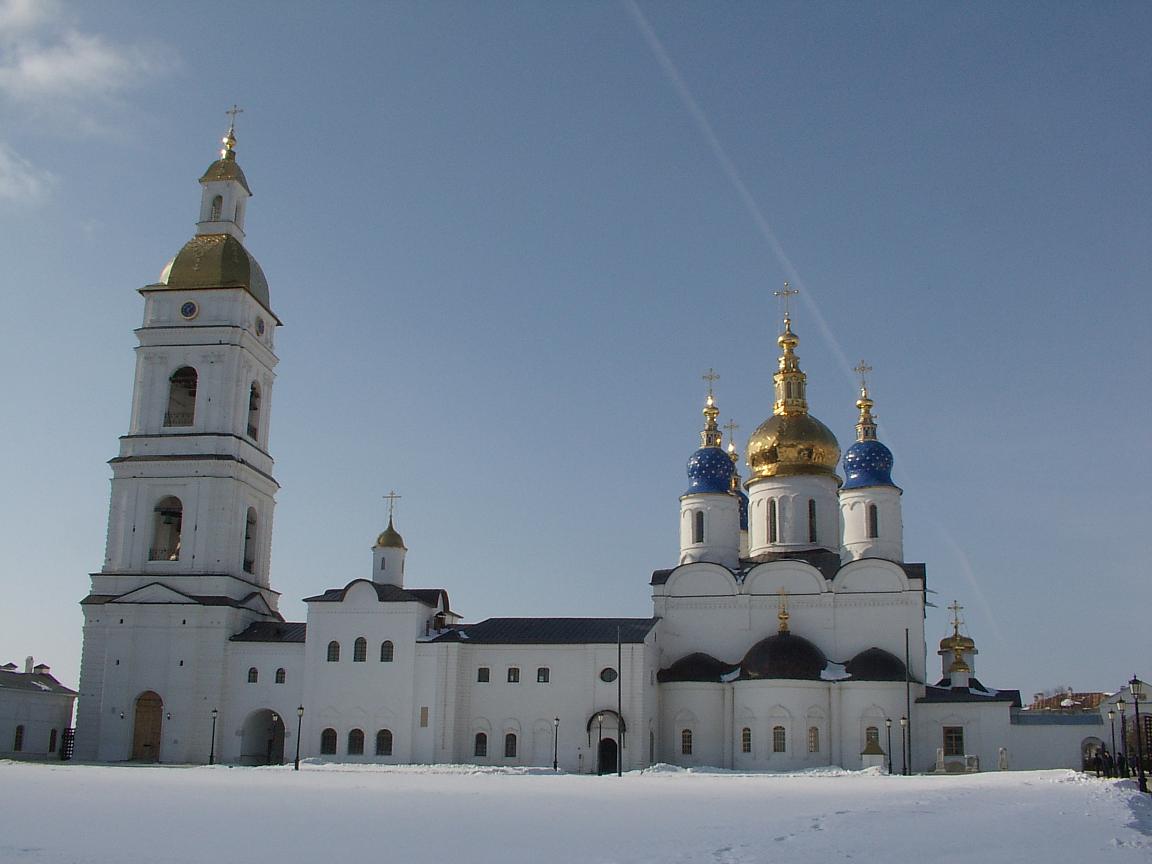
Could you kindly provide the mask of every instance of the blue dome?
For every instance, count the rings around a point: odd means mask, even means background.
[[[710,493],[729,493],[734,466],[728,454],[718,447],[702,447],[691,456],[687,464],[687,475],[689,479],[689,486],[685,494]]]
[[[895,486],[890,475],[894,460],[891,451],[882,443],[876,440],[858,441],[849,447],[843,458],[845,478],[842,488],[851,489],[872,486]]]

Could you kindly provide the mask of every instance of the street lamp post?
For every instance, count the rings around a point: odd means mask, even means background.
[[[1119,768],[1118,759],[1119,754],[1116,749],[1115,726],[1114,721],[1116,712],[1110,709],[1107,714],[1110,724],[1112,752],[1114,762]]]
[[[602,712],[597,714],[598,730],[597,755],[597,774],[603,774],[603,766],[601,762],[602,745],[603,737],[602,733],[604,716]]]
[[[885,718],[885,723],[887,738],[887,750],[888,774],[892,775],[892,755],[891,734],[892,720],[889,718]]]
[[[1130,776],[1127,758],[1126,729],[1126,702],[1122,697],[1117,700],[1116,706],[1120,715],[1121,734],[1120,738],[1121,754],[1124,758],[1123,769],[1120,776],[1126,777]]]
[[[554,749],[553,768],[554,772],[558,771],[558,729],[560,724],[560,720],[557,716],[554,720]]]
[[[905,715],[900,718],[902,749],[902,774],[906,775],[909,773],[908,768],[908,757],[906,732],[908,724],[908,719]]]
[[[299,771],[301,729],[302,719],[304,712],[304,708],[301,704],[296,711],[298,719],[296,741],[294,767],[294,771]]]
[[[218,709],[214,708],[210,711],[212,723],[211,734],[209,765],[214,765],[214,755],[215,739],[216,725],[218,714]]]
[[[1139,707],[1140,699],[1143,695],[1142,688],[1142,682],[1134,675],[1129,684],[1134,706],[1137,748],[1138,768],[1138,786],[1141,792],[1148,793],[1147,780],[1144,769],[1143,737],[1141,726]]]

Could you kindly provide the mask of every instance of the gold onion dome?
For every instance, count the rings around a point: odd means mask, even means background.
[[[794,351],[800,339],[792,332],[790,318],[784,317],[784,330],[777,340],[781,350],[777,371],[774,375],[775,398],[772,415],[757,428],[750,438],[747,449],[747,463],[751,471],[749,483],[762,478],[801,475],[821,475],[837,477],[835,469],[840,457],[840,449],[834,434],[820,421],[809,414],[806,398],[806,376],[800,368]]]
[[[243,288],[266,308],[271,309],[267,280],[259,264],[237,239],[229,234],[204,234],[194,236],[162,271],[158,285],[172,289],[219,288]]]
[[[387,528],[378,536],[376,543],[377,548],[393,548],[406,549],[402,536],[395,530],[392,519],[390,516]]]
[[[939,643],[941,651],[954,651],[958,649],[964,652],[972,651],[975,647],[974,641],[969,637],[956,632],[944,638]]]
[[[236,159],[235,149],[236,139],[234,132],[234,127],[231,126],[222,141],[224,146],[220,152],[220,158],[211,164],[200,179],[200,183],[215,181],[230,180],[238,182],[251,196],[251,191],[247,183],[246,178]]]

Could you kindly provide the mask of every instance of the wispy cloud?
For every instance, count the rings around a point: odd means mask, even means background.
[[[50,173],[37,167],[16,153],[0,140],[0,201],[10,201],[25,204],[35,204],[44,200],[55,182],[55,177]]]

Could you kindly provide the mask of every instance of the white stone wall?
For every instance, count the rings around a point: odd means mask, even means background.
[[[840,491],[840,501],[843,529],[843,556],[846,561],[869,557],[880,558],[896,562],[903,561],[903,533],[901,499],[901,490],[892,486],[874,486]],[[869,504],[877,507],[877,538],[869,537],[867,512]]]
[[[748,486],[749,504],[749,550],[752,557],[768,552],[778,552],[822,548],[839,551],[842,537],[836,479],[830,476],[816,475],[806,476],[805,475],[753,479]],[[772,543],[769,531],[769,500],[777,501],[777,540]],[[810,541],[808,500],[816,501],[817,538],[815,543]]]
[[[3,689],[0,693],[0,758],[57,758],[64,730],[71,726],[75,697],[70,694]],[[22,747],[19,752],[14,750],[17,726],[23,726]],[[48,750],[55,731],[55,751]]]
[[[701,561],[714,562],[733,569],[738,565],[740,545],[739,498],[729,494],[703,493],[682,496],[681,501],[680,538],[680,564]],[[703,538],[700,543],[695,542],[695,521],[697,512],[703,513]]]

